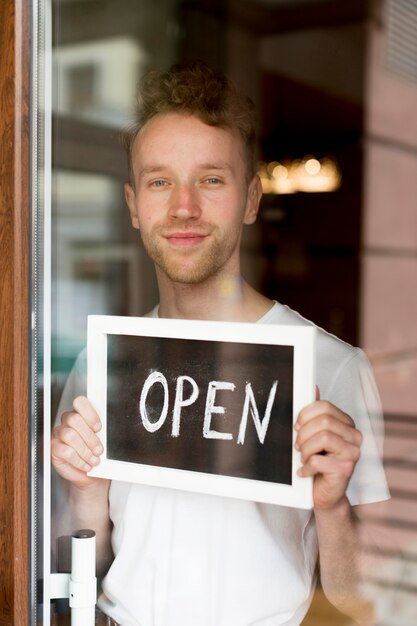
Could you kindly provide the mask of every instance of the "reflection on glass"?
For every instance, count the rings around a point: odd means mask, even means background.
[[[53,422],[65,382],[77,356],[86,343],[87,316],[93,313],[115,315],[140,315],[150,309],[156,302],[154,273],[136,233],[131,227],[129,214],[124,201],[123,185],[127,178],[126,161],[118,136],[121,130],[129,124],[135,104],[137,85],[143,72],[151,66],[171,65],[176,59],[175,11],[178,3],[170,0],[126,0],[122,2],[55,0],[53,4],[52,105],[53,122],[52,211],[51,221],[52,237],[51,299],[52,417]],[[52,569],[64,570],[69,564],[64,541],[52,536]],[[69,624],[67,601],[56,601],[51,608],[54,623]],[[52,494],[52,509],[57,508],[57,498]]]
[[[155,4],[149,1],[138,3],[128,2],[131,10],[120,14],[116,4],[107,3],[71,2],[55,3],[55,32],[53,54],[53,95],[54,137],[52,219],[52,352],[55,407],[70,367],[86,340],[86,320],[89,313],[124,315],[141,315],[154,304],[155,289],[152,269],[131,229],[123,195],[123,184],[126,179],[125,159],[117,134],[130,123],[138,82],[146,67],[165,61],[172,64],[172,21],[176,3],[166,1]],[[113,33],[112,23],[119,18],[118,27]],[[102,10],[106,3],[108,12]]]
[[[416,435],[415,393],[412,384],[417,370],[413,314],[398,320],[397,334],[390,344],[388,340],[401,304],[407,312],[413,311],[415,287],[415,192],[410,176],[404,177],[405,165],[415,172],[415,81],[403,72],[401,82],[382,65],[385,33],[383,19],[369,28],[359,18],[344,24],[341,13],[336,28],[327,25],[326,2],[314,1],[317,11],[310,27],[303,5],[300,10],[302,26],[297,30],[296,9],[285,32],[286,2],[231,3],[234,12],[226,26],[230,28],[223,60],[245,75],[254,93],[257,78],[263,86],[263,159],[281,159],[274,174],[288,198],[271,196],[260,218],[260,241],[251,241],[247,252],[250,264],[262,278],[272,297],[279,297],[350,341],[362,343],[374,360],[386,410],[388,474],[394,500],[373,513],[373,537],[383,535],[382,553],[366,535],[362,551],[379,560],[367,585],[383,622],[388,626],[410,626],[414,619],[414,595],[417,588],[415,458],[412,442]],[[52,241],[52,353],[54,410],[70,367],[85,342],[87,313],[134,315],[146,312],[157,301],[153,274],[135,234],[131,230],[123,196],[125,164],[116,133],[129,122],[138,81],[145,68],[168,66],[179,58],[179,31],[176,10],[188,4],[198,15],[199,2],[187,3],[174,0],[73,1],[55,0],[54,7],[53,95],[54,139]],[[314,154],[330,154],[326,142],[340,152],[344,179],[336,194],[288,194],[294,189],[285,158]],[[204,40],[208,51],[222,47],[189,20],[187,36],[194,46]],[[218,15],[209,6],[225,9],[227,2],[212,2],[199,15],[208,33]],[[390,20],[410,9],[412,3],[390,0]],[[263,8],[284,6],[282,15],[262,26]],[[238,7],[255,4],[256,24],[252,25]],[[319,157],[306,168],[309,177],[317,178]],[[362,174],[362,150],[375,153]],[[363,70],[368,62],[369,93],[364,94]],[[359,276],[358,250],[364,250],[364,272]],[[407,108],[408,118],[397,113],[397,101]],[[358,320],[358,297],[361,292],[363,319]],[[362,131],[367,116],[371,141]],[[362,210],[366,225],[363,241],[361,231]],[[363,49],[370,48],[370,61],[365,60]],[[371,33],[366,47],[365,31]]]
[[[129,118],[135,95],[138,78],[142,73],[148,59],[139,42],[129,37],[115,37],[96,41],[57,46],[54,52],[54,71],[58,79],[54,111],[59,114],[69,115],[73,118],[115,127],[124,126]]]
[[[61,170],[56,170],[54,174],[53,197],[54,214],[52,235],[53,243],[53,273],[52,277],[54,310],[53,349],[55,375],[66,375],[77,354],[85,344],[87,314],[94,312],[104,312],[110,314],[121,314],[139,310],[138,282],[134,279],[139,263],[139,252],[137,244],[121,244],[121,234],[116,226],[123,220],[119,217],[124,210],[119,182],[105,175]]]

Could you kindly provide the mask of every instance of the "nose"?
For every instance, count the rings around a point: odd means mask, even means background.
[[[191,185],[185,184],[177,186],[171,195],[169,213],[170,217],[183,220],[198,219],[201,214],[201,210],[197,192]]]

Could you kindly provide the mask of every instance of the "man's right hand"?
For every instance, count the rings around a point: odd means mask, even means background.
[[[79,395],[73,402],[73,411],[64,413],[61,418],[61,423],[52,430],[51,455],[52,463],[57,473],[63,478],[67,480],[80,489],[92,487],[99,479],[87,476],[87,472],[99,464],[103,447],[96,433],[101,430],[101,422],[95,410],[87,398]]]

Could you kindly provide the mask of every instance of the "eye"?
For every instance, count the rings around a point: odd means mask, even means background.
[[[150,182],[150,186],[156,188],[161,188],[167,185],[166,181],[165,181],[161,179],[157,179]]]
[[[205,182],[210,185],[217,185],[222,183],[220,182],[222,182],[220,178],[213,176],[211,177],[207,177],[209,178],[205,179]]]

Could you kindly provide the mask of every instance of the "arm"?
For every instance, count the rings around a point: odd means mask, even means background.
[[[318,400],[301,411],[296,426],[297,433],[296,448],[300,450],[303,466],[300,471],[301,476],[313,476],[313,497],[319,548],[319,562],[321,579],[323,590],[330,602],[361,625],[366,626],[373,624],[372,606],[360,593],[359,557],[359,544],[357,522],[346,496],[346,489],[360,455],[362,437],[349,416],[329,402]]]
[[[374,609],[373,603],[362,594],[360,588],[362,581],[359,564],[359,554],[358,521],[347,499],[346,497],[333,510],[316,510],[315,513],[317,530],[319,541],[320,576],[323,589],[330,602],[343,613],[350,616],[359,624],[365,626],[373,626],[375,622]]]
[[[97,559],[97,567],[99,574],[106,571],[112,559],[111,542],[110,544],[111,528],[108,506],[108,494],[110,481],[87,476],[87,472],[99,463],[99,457],[103,450],[99,439],[96,433],[100,430],[101,424],[98,416],[86,397],[79,397],[74,400],[73,411],[62,414],[61,423],[54,428],[51,443],[52,464],[59,477],[65,481],[66,495],[68,499],[70,514],[70,519],[62,519],[59,524],[59,534],[70,534],[75,530],[81,528],[90,528],[96,532]]]

